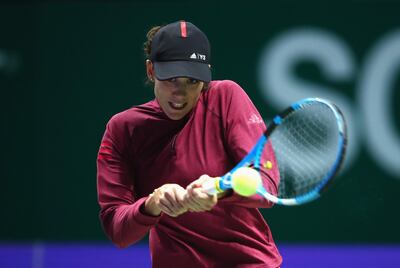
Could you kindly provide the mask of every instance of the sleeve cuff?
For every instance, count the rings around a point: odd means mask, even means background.
[[[158,216],[154,216],[146,214],[144,211],[143,207],[148,197],[145,197],[141,198],[135,202],[134,217],[136,221],[140,224],[149,226],[157,224],[160,219],[162,214]]]

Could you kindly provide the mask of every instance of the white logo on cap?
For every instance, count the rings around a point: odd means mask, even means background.
[[[205,61],[206,59],[206,55],[201,54],[197,53],[192,53],[194,54],[191,54],[190,58],[192,59],[196,59]]]

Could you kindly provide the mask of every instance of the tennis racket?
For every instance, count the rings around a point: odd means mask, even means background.
[[[232,188],[232,175],[240,168],[249,166],[261,173],[267,167],[262,161],[263,152],[268,142],[272,145],[280,178],[277,194],[269,193],[262,185],[258,186],[256,193],[276,204],[287,205],[300,205],[316,199],[326,190],[330,187],[344,160],[347,138],[345,121],[342,113],[337,106],[329,101],[318,98],[309,98],[298,101],[273,118],[266,130],[249,153],[229,172],[221,177],[205,182],[202,186],[207,193],[212,194]]]

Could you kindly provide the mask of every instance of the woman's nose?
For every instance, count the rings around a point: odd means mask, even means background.
[[[185,81],[180,81],[179,79],[177,80],[173,83],[173,93],[179,95],[185,95],[186,93],[186,83],[183,82]]]

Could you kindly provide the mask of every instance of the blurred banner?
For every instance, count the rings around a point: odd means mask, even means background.
[[[400,243],[400,216],[399,212],[400,177],[400,1],[336,1],[332,4],[318,1],[273,1],[237,3],[229,1],[150,1],[140,1],[68,3],[53,4],[49,1],[23,4],[0,4],[0,43],[1,137],[2,144],[1,165],[2,194],[0,198],[2,206],[0,226],[0,240],[105,240],[99,223],[96,196],[96,155],[106,123],[113,114],[153,98],[152,88],[145,86],[144,58],[142,48],[147,30],[152,26],[183,19],[193,22],[207,34],[212,46],[213,79],[234,79],[244,88],[267,121],[277,112],[294,101],[306,97],[323,97],[332,100],[342,108],[348,121],[350,136],[347,163],[336,186],[320,200],[302,207],[289,208],[277,207],[262,211],[271,227],[276,241]]]

